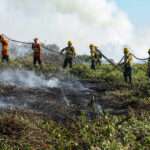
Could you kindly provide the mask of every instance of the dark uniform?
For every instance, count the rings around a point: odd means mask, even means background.
[[[126,47],[124,50],[124,78],[125,82],[130,82],[128,83],[132,84],[132,59],[133,61],[132,55],[128,50]]]
[[[150,50],[149,48],[148,55],[149,53],[148,64],[148,68],[147,73],[148,71],[148,76],[150,79]]]
[[[89,47],[90,47],[91,59],[91,69],[96,70],[96,65],[97,57],[96,50],[95,46],[91,44]]]
[[[36,65],[38,63],[40,66],[42,64],[41,55],[41,47],[39,43],[36,41],[39,39],[35,39],[35,41],[32,45],[33,53],[33,64]]]
[[[8,64],[9,60],[9,50],[8,46],[9,46],[8,42],[1,34],[0,38],[0,42],[2,45],[2,49],[1,53],[2,57],[2,62],[6,61]]]
[[[64,61],[63,68],[65,68],[69,65],[70,68],[72,68],[73,62],[73,58],[74,58],[76,54],[75,55],[75,51],[74,47],[73,47],[71,42],[68,42],[68,46],[65,48],[61,50],[61,54],[63,54],[65,51],[65,57]]]
[[[95,47],[96,49],[96,65],[101,65],[102,63],[102,52],[101,54],[100,49],[99,51],[97,47]]]

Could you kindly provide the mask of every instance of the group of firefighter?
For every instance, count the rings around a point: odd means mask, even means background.
[[[124,54],[123,58],[119,63],[118,65],[123,64],[123,73],[125,82],[132,84],[132,66],[133,56],[130,52],[128,48],[124,48]],[[63,66],[64,70],[68,65],[71,69],[72,68],[74,57],[75,59],[76,55],[75,49],[71,41],[68,41],[67,46],[61,50],[60,54],[64,54],[65,56]],[[96,66],[99,65],[101,65],[103,56],[104,56],[100,50],[99,51],[98,47],[93,44],[90,44],[89,46],[91,58],[91,69],[96,70]],[[33,63],[35,67],[37,64],[38,63],[41,67],[42,63],[41,54],[42,48],[38,38],[35,38],[33,44],[32,42],[33,58]],[[2,63],[5,62],[9,63],[9,43],[7,39],[4,35],[0,34],[0,44],[2,45],[1,54]],[[150,78],[150,50],[149,48],[148,55],[149,53],[148,66],[148,75]]]

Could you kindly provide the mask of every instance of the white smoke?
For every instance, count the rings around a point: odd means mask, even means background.
[[[68,89],[73,92],[79,92],[88,91],[88,89],[83,86],[79,81],[69,79],[65,79],[65,77],[60,77],[62,78],[56,77],[52,77],[48,79],[45,78],[44,75],[37,75],[35,72],[26,70],[18,70],[20,69],[15,70],[9,69],[5,69],[7,70],[0,71],[0,84],[5,85],[9,85],[26,88],[58,88],[62,89],[66,91],[68,91]]]
[[[48,80],[46,80],[43,76],[39,76],[35,74],[35,73],[31,71],[19,70],[13,70],[9,69],[11,70],[7,70],[0,72],[0,83],[5,85],[20,86],[20,87],[39,88],[43,87],[52,88],[59,87],[59,85],[60,81],[56,78],[52,78]]]
[[[71,105],[70,101],[67,96],[68,95],[72,94],[76,95],[82,94],[80,95],[86,94],[84,95],[89,94],[90,90],[82,85],[79,81],[74,80],[74,81],[67,79],[65,79],[65,77],[61,78],[55,77],[51,77],[50,79],[46,79],[44,76],[40,75],[40,76],[36,74],[36,73],[32,71],[22,70],[16,70],[8,69],[0,71],[0,82],[1,86],[14,86],[18,88],[23,88],[27,89],[29,88],[37,90],[38,89],[46,90],[48,87],[48,90],[50,90],[49,88],[56,89],[54,88],[60,89],[60,94],[62,95],[62,99],[68,107],[69,106]],[[1,95],[0,100],[0,107],[4,108],[8,108],[8,107],[12,108],[16,106],[17,106],[17,104],[7,103],[12,101],[14,101],[14,97],[2,97]],[[23,108],[27,107],[25,102],[23,105]],[[6,102],[6,98],[7,100],[9,102]],[[20,109],[20,106],[19,107]]]
[[[79,53],[88,53],[88,44],[92,42],[96,43],[99,45],[105,45],[110,43],[119,44],[123,44],[127,42],[131,35],[132,29],[132,25],[125,14],[118,8],[114,1],[102,0],[78,0],[74,1],[66,0],[43,0],[21,0],[1,0],[0,13],[0,27],[1,31],[12,37],[23,40],[32,40],[36,36],[40,37],[43,41],[47,41],[50,43],[57,43],[63,47],[67,39],[73,40],[77,48]]]
[[[7,108],[8,106],[8,104],[0,101],[0,108]]]
[[[27,55],[27,54],[31,54],[32,52],[32,50],[31,45],[26,45],[10,42],[9,45],[10,53],[12,54],[10,54],[12,59],[12,56],[14,58],[23,57]]]
[[[78,53],[84,53],[89,54],[88,43],[95,43],[103,49],[106,55],[111,56],[113,51],[113,57],[116,58],[120,57],[122,54],[122,49],[124,45],[131,44],[131,47],[139,54],[145,55],[144,51],[140,52],[135,48],[139,47],[144,50],[147,49],[148,44],[137,36],[136,29],[126,14],[119,8],[114,0],[76,0],[74,1],[66,0],[6,0],[0,0],[1,3],[0,8],[0,31],[8,35],[17,39],[23,40],[30,41],[37,36],[44,42],[49,43],[55,43],[63,47],[64,47],[67,40],[71,40],[73,41]],[[141,46],[139,43],[141,43],[141,39],[143,41]]]
[[[134,53],[139,57],[146,57],[147,59],[148,55],[148,52],[147,54],[150,44],[150,39],[149,41],[150,37],[150,28],[146,27],[146,28],[141,29],[143,30],[139,29],[138,29],[136,34],[134,34],[132,39],[129,44],[130,45],[133,52]]]

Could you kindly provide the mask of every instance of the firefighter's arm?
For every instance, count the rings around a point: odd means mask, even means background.
[[[127,62],[130,63],[132,62],[132,55],[130,54],[128,59]]]
[[[63,54],[66,49],[67,48],[63,48],[60,52],[60,54]]]
[[[95,55],[94,51],[93,53],[92,51],[91,56],[94,57]]]
[[[4,38],[3,43],[6,45],[8,45],[8,41],[5,39]]]
[[[91,51],[90,54],[91,52],[91,57],[95,57],[95,52],[91,50]]]
[[[34,49],[34,44],[32,42],[32,49]]]
[[[39,42],[39,49],[41,53],[42,47],[41,49],[41,44]]]

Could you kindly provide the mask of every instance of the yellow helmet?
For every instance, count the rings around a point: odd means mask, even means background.
[[[68,41],[68,45],[72,45],[72,42],[70,41]]]
[[[94,44],[90,44],[89,47],[92,48],[94,47]]]
[[[125,54],[129,53],[129,52],[128,48],[124,48],[124,52]]]

